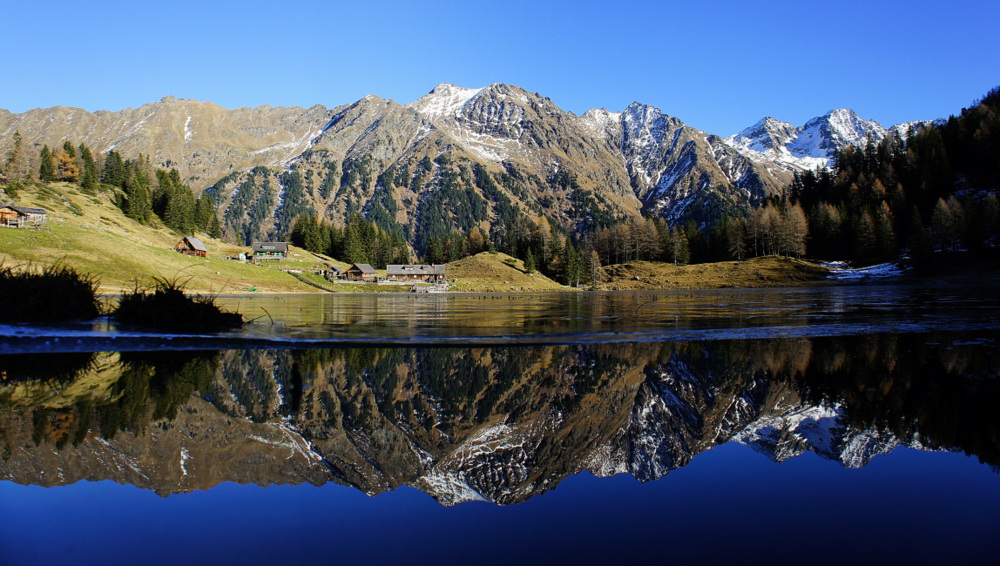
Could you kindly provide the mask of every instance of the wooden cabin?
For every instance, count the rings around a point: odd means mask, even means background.
[[[207,250],[203,244],[199,239],[192,236],[185,236],[175,247],[175,251],[187,255],[199,257],[207,257]]]
[[[288,252],[288,244],[285,242],[252,242],[252,258],[254,261],[267,260],[277,260],[286,259]]]
[[[369,281],[374,282],[376,279],[376,270],[369,264],[360,264],[356,263],[351,265],[345,272],[345,279],[357,281]]]
[[[444,282],[446,269],[444,265],[433,265],[420,264],[416,265],[388,265],[386,279],[393,281],[420,281],[436,283]]]
[[[43,209],[11,205],[4,205],[0,207],[0,226],[20,228],[26,225],[35,226],[39,226],[45,222],[47,215],[47,211]]]

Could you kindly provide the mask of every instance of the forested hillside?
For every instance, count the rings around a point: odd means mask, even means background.
[[[103,154],[94,152],[83,143],[76,145],[68,140],[55,150],[44,144],[36,154],[25,146],[19,132],[15,132],[12,148],[2,163],[5,183],[2,200],[15,201],[27,184],[37,182],[44,184],[55,182],[78,183],[83,194],[96,195],[99,189],[113,189],[117,206],[131,219],[144,224],[152,223],[154,216],[179,234],[189,234],[200,231],[218,239],[222,235],[220,223],[209,194],[196,199],[191,188],[182,182],[176,168],[168,170],[153,167],[148,157],[141,154],[132,159],[123,158],[115,149]]]
[[[808,217],[810,230],[807,252],[811,256],[829,258],[843,256],[862,263],[890,260],[907,253],[920,267],[930,267],[936,256],[960,253],[995,256],[1000,239],[1000,89],[995,89],[980,101],[943,124],[923,127],[903,141],[898,135],[886,137],[881,143],[870,142],[864,147],[850,147],[836,154],[834,169],[798,175],[781,199],[802,207]]]

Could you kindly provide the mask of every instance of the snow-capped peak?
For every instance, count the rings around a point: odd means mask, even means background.
[[[755,151],[762,152],[782,146],[795,137],[796,129],[792,124],[780,121],[769,116],[762,119],[752,126],[743,130],[731,138],[734,146]]]
[[[863,120],[851,109],[834,109],[821,116],[808,121],[798,132],[795,140],[788,145],[789,152],[798,157],[832,157],[835,151],[849,145],[864,146],[870,136],[876,143],[886,135],[886,129],[876,121]]]
[[[421,113],[432,116],[453,115],[457,113],[460,108],[485,89],[483,88],[466,88],[447,83],[441,83],[430,92],[407,106]]]
[[[876,142],[882,141],[888,131],[878,122],[863,119],[851,109],[834,109],[821,116],[811,119],[804,125],[798,128],[770,117],[760,120],[756,124],[725,140],[727,144],[752,159],[776,163],[793,170],[814,169],[818,167],[827,167],[835,152],[850,145],[864,146],[869,138]]]

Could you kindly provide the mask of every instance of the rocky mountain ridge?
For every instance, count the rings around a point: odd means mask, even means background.
[[[676,224],[692,219],[702,223],[727,212],[745,210],[786,185],[794,171],[826,165],[836,149],[887,135],[891,131],[848,110],[834,110],[797,128],[769,117],[727,139],[700,131],[650,105],[634,103],[622,111],[590,110],[581,116],[562,110],[548,98],[512,85],[496,84],[474,89],[442,83],[420,99],[404,105],[372,95],[336,108],[263,107],[227,110],[210,103],[166,97],[158,102],[116,112],[53,107],[16,114],[0,111],[0,154],[7,151],[17,130],[28,144],[56,146],[69,139],[104,152],[115,150],[126,157],[146,154],[157,167],[176,168],[196,192],[207,190],[214,196],[229,237],[235,240],[282,237],[296,215],[311,213],[338,223],[356,211],[376,220],[382,229],[401,231],[418,249],[429,234],[478,227],[488,232],[499,224],[512,224],[518,215],[535,221],[544,216],[570,230],[585,231],[608,222],[652,214]]]

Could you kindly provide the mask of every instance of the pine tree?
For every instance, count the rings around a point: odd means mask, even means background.
[[[600,278],[601,268],[601,262],[599,254],[596,250],[590,249],[585,255],[587,263],[586,267],[587,273],[587,278],[590,283],[593,284],[597,283]]]
[[[217,215],[212,214],[208,228],[207,233],[212,237],[218,239],[222,237],[223,233],[222,229],[221,224]]]
[[[690,250],[687,238],[684,231],[678,228],[673,228],[669,230],[665,248],[667,251],[667,260],[676,264],[687,264],[690,260]]]
[[[303,240],[303,247],[308,250],[315,253],[324,253],[326,250],[326,242],[323,237],[323,230],[314,215],[306,215],[300,218],[305,218],[306,222]]]
[[[100,178],[101,182],[115,187],[124,188],[126,177],[126,170],[125,163],[120,154],[112,149],[106,156]]]
[[[441,239],[435,235],[432,235],[429,239],[425,252],[424,259],[425,262],[431,264],[440,264],[445,263],[444,248]]]
[[[870,214],[867,210],[863,210],[853,216],[850,223],[851,227],[851,251],[854,258],[858,261],[865,264],[871,263],[875,259],[876,245],[876,239],[874,223]]]
[[[51,151],[47,145],[44,145],[39,154],[39,180],[46,184],[56,180],[56,167],[53,155]]]
[[[876,209],[873,219],[875,234],[875,248],[874,252],[876,261],[884,261],[890,259],[897,249],[896,235],[894,227],[894,222],[892,213],[887,204],[883,201],[880,206]]]
[[[133,167],[128,167],[127,176],[124,183],[123,194],[124,200],[122,209],[128,217],[143,223],[147,222],[151,211],[150,206],[149,195],[145,181],[142,175]]]
[[[535,273],[537,269],[537,261],[534,254],[530,248],[529,248],[527,252],[526,257],[524,261],[524,265],[525,271],[528,275]]]
[[[79,147],[82,172],[80,178],[81,189],[86,193],[91,194],[95,194],[98,187],[98,172],[97,165],[89,148],[81,143]]]
[[[784,205],[782,212],[782,217],[783,253],[787,256],[793,255],[800,258],[806,251],[806,241],[809,230],[808,223],[804,212],[801,206],[797,205]]]
[[[561,271],[561,279],[564,284],[572,286],[578,286],[582,277],[583,266],[579,252],[573,242],[568,234],[562,248]]]

